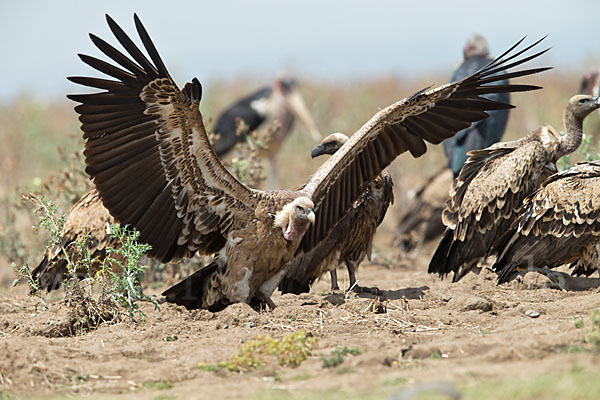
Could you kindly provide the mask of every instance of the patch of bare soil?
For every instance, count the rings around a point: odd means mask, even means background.
[[[524,282],[502,287],[495,286],[492,274],[470,275],[456,285],[425,273],[430,247],[414,260],[405,260],[392,266],[376,264],[362,266],[359,272],[360,284],[381,288],[382,296],[328,293],[329,283],[327,278],[317,283],[310,294],[273,296],[278,308],[271,312],[256,313],[248,305],[236,304],[217,314],[164,305],[159,313],[149,304],[143,306],[148,320],[132,325],[125,320],[70,336],[68,329],[72,316],[61,300],[51,301],[47,310],[26,294],[25,288],[7,289],[0,295],[0,391],[22,395],[81,394],[135,398],[169,397],[182,398],[247,398],[265,389],[304,390],[341,390],[345,391],[376,390],[420,382],[443,381],[458,384],[493,378],[522,377],[547,372],[561,373],[576,365],[585,366],[598,362],[597,355],[589,352],[569,352],[569,348],[581,345],[590,328],[589,313],[600,306],[599,278],[588,278],[578,290],[562,291],[551,287],[545,277],[531,274]],[[198,362],[212,365],[230,357],[241,343],[258,335],[277,337],[304,329],[318,339],[312,356],[296,368],[268,366],[253,372],[241,374],[209,371],[197,367]],[[360,349],[360,355],[348,355],[338,367],[325,368],[321,356],[328,356],[339,346]],[[525,313],[530,309],[540,314],[535,319]],[[576,318],[584,321],[584,328],[575,326]],[[345,271],[339,270],[338,277],[345,277]]]

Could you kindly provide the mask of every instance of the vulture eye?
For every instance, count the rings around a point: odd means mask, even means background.
[[[303,207],[299,206],[297,206],[296,209],[298,212],[302,212],[304,211]]]
[[[330,142],[327,142],[323,145],[327,146],[330,146],[335,144],[334,141],[328,141]]]
[[[580,104],[584,104],[589,100],[586,98],[582,99],[581,99],[577,102]]]

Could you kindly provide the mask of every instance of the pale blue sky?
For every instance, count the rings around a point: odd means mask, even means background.
[[[404,77],[449,72],[459,60],[465,39],[473,33],[480,32],[487,37],[493,54],[497,54],[525,35],[534,40],[548,33],[547,45],[554,47],[541,63],[568,70],[583,70],[600,63],[600,42],[598,27],[600,0],[561,1],[557,0],[535,1],[518,0],[488,1],[455,0],[435,2],[431,1],[283,0],[169,2],[112,0],[92,1],[0,1],[0,103],[24,92],[43,99],[61,97],[75,87],[64,79],[68,75],[81,75],[91,73],[75,56],[79,52],[99,56],[86,34],[92,32],[114,44],[103,14],[108,12],[130,34],[134,33],[132,14],[137,12],[148,30],[172,75],[180,84],[196,75],[205,85],[242,76],[270,81],[273,75],[283,72],[292,73],[300,78],[344,82],[357,78],[368,79],[383,75]]]

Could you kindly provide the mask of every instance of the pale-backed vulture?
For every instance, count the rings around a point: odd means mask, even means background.
[[[498,273],[498,285],[507,282],[529,269],[543,272],[542,267],[553,268],[569,263],[574,276],[584,275],[588,276],[598,269],[599,262],[597,245],[600,241],[600,161],[581,163],[571,168],[555,174],[545,181],[539,189],[525,201],[525,210],[518,222],[506,237],[506,241],[499,246],[499,256],[492,268]]]
[[[470,152],[467,160],[453,186],[450,197],[442,214],[442,219],[447,228],[429,265],[429,272],[439,274],[441,278],[453,271],[453,281],[458,281],[471,269],[477,268],[477,264],[481,259],[497,252],[496,246],[523,210],[523,200],[537,189],[543,181],[556,171],[556,161],[563,156],[571,153],[579,147],[582,139],[583,119],[600,106],[597,97],[586,95],[578,95],[571,98],[564,109],[563,117],[566,133],[563,137],[552,126],[544,126],[532,132],[527,136],[516,141],[497,143],[489,148]]]
[[[498,80],[498,72],[524,63],[543,54],[546,50],[516,59],[539,42],[517,51],[520,41],[487,67],[460,81],[421,91],[378,112],[298,190],[261,191],[248,188],[233,177],[221,163],[210,145],[199,108],[202,91],[201,83],[195,78],[181,90],[175,84],[138,17],[134,15],[136,29],[149,56],[150,61],[111,17],[107,16],[108,26],[130,57],[94,35],[90,35],[94,44],[119,67],[87,55],[80,56],[83,62],[113,78],[70,77],[70,81],[103,90],[92,94],[68,95],[70,99],[80,103],[75,109],[80,115],[85,142],[86,172],[91,176],[105,206],[120,223],[135,227],[141,232],[140,240],[153,246],[148,255],[164,262],[173,261],[199,253],[216,255],[213,262],[163,293],[167,301],[183,305],[189,309],[202,308],[218,311],[235,302],[245,302],[257,307],[265,303],[271,308],[275,307],[270,297],[286,272],[284,267],[296,254],[309,251],[323,239],[366,189],[367,185],[400,154],[408,151],[417,158],[427,151],[425,141],[437,144],[474,122],[487,117],[486,110],[508,108],[512,106],[479,97],[487,93],[534,90],[540,87],[529,85],[488,85]],[[548,68],[534,68],[505,74],[502,78],[526,76]]]
[[[337,278],[337,266],[345,264],[347,268],[349,277],[349,288],[357,292],[366,291],[371,289],[361,287],[356,284],[356,272],[360,263],[366,258],[371,259],[373,237],[378,226],[383,220],[389,206],[393,201],[393,187],[391,175],[385,169],[381,174],[368,184],[365,191],[348,212],[342,216],[326,237],[308,252],[302,254],[291,261],[286,275],[279,285],[282,293],[292,293],[297,294],[308,292],[314,281],[329,270],[331,279],[331,291],[339,290]],[[320,144],[314,147],[311,153],[312,158],[325,154],[335,154],[349,138],[345,135],[340,133],[334,133],[323,139]]]

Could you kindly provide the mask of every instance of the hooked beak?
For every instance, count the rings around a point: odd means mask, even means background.
[[[307,128],[308,132],[315,141],[321,141],[321,135],[301,95],[296,89],[286,95],[286,100],[290,107],[292,111],[302,122]]]
[[[327,154],[325,152],[325,146],[321,143],[320,143],[314,147],[311,151],[311,158],[313,158],[313,159],[323,154]]]
[[[307,211],[307,216],[308,220],[311,225],[314,225],[315,223],[316,216],[312,208],[308,208]]]

